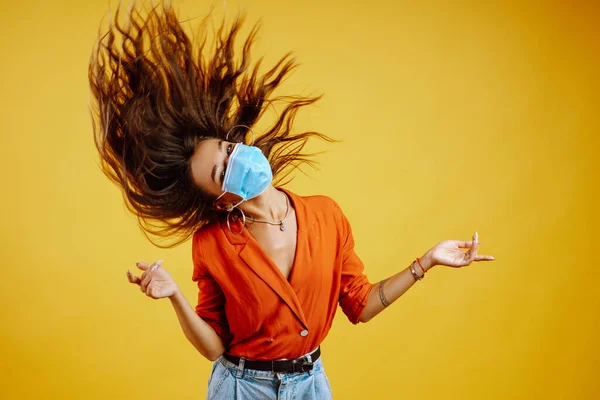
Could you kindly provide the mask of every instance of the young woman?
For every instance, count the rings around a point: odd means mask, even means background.
[[[95,140],[104,173],[122,188],[128,209],[136,214],[146,234],[177,239],[162,247],[174,246],[192,237],[193,279],[199,287],[195,308],[191,306],[161,262],[136,264],[144,272],[138,277],[127,271],[127,279],[152,299],[169,298],[186,337],[202,355],[213,362],[207,398],[270,399],[281,398],[328,399],[332,394],[320,357],[320,345],[330,329],[338,304],[352,323],[367,322],[391,304],[436,265],[463,267],[475,261],[494,260],[491,256],[477,255],[477,233],[471,241],[445,240],[436,245],[397,274],[376,284],[369,282],[354,248],[351,226],[336,202],[325,196],[300,196],[279,184],[291,168],[311,158],[301,150],[310,137],[332,140],[317,132],[292,133],[293,120],[298,109],[319,99],[294,96],[273,98],[272,93],[295,65],[288,54],[263,75],[249,65],[250,48],[258,30],[256,24],[245,41],[240,63],[234,58],[234,40],[244,19],[239,16],[228,30],[223,22],[216,35],[214,50],[209,58],[203,57],[206,18],[201,26],[200,47],[196,54],[173,9],[160,3],[143,16],[132,5],[125,24],[120,23],[118,8],[107,33],[99,38],[90,58],[89,77],[95,107],[92,114]],[[274,124],[259,135],[253,128],[273,99],[287,102]]]

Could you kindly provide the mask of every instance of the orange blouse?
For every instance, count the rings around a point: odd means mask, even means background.
[[[195,312],[211,326],[223,340],[228,353],[254,360],[268,360],[299,357],[315,349],[323,341],[330,329],[338,304],[351,322],[356,325],[365,306],[372,286],[363,272],[364,266],[354,250],[354,242],[350,225],[337,203],[325,196],[300,196],[280,187],[287,194],[295,209],[298,224],[296,254],[288,281],[260,245],[245,229],[239,236],[231,233],[224,222],[210,224],[197,231],[193,236],[192,253],[194,268],[192,280],[197,282],[199,290]]]

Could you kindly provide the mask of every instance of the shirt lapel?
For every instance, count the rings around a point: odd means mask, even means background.
[[[314,234],[312,227],[314,222],[313,214],[305,206],[304,200],[300,197],[289,191],[287,189],[279,188],[285,192],[289,196],[293,203],[296,212],[298,224],[297,244],[295,261],[289,277],[289,283],[298,301],[305,299],[310,296],[314,289],[309,286],[316,283],[310,280],[311,268],[315,267],[310,250],[309,241],[309,236]]]
[[[306,329],[307,327],[306,320],[295,292],[289,283],[268,257],[264,256],[265,252],[257,246],[261,246],[255,240],[251,240],[243,247],[239,254],[246,263],[290,308]]]
[[[305,329],[308,329],[306,319],[294,288],[301,288],[304,282],[304,274],[302,270],[305,266],[306,246],[306,227],[313,223],[303,206],[301,199],[285,189],[279,188],[288,195],[294,206],[298,225],[296,251],[294,262],[288,282],[257,241],[250,235],[246,229],[238,235],[233,234],[228,228],[225,222],[221,223],[222,230],[231,243],[240,246],[239,256],[282,300],[293,312]],[[240,224],[235,224],[230,227],[237,232],[240,228]]]

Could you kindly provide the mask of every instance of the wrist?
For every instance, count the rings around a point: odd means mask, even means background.
[[[420,265],[424,271],[425,272],[429,271],[432,268],[436,265],[432,257],[431,251],[427,251],[420,259]]]
[[[172,301],[177,301],[181,299],[182,295],[182,293],[179,287],[177,287],[177,288],[173,294],[167,297]]]

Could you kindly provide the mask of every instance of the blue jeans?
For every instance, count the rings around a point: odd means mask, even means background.
[[[331,388],[323,367],[321,358],[315,361],[312,371],[291,373],[276,373],[268,371],[245,369],[233,363],[222,356],[214,362],[208,386],[207,400],[221,399],[228,400],[265,400],[269,399],[278,400],[328,400],[332,398]]]

